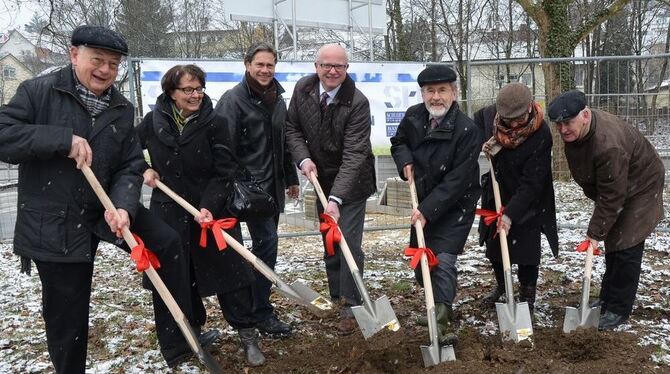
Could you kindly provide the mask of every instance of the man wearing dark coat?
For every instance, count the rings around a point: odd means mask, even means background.
[[[293,160],[300,168],[302,173],[308,177],[312,172],[316,173],[324,192],[328,197],[328,205],[324,207],[317,203],[319,213],[324,211],[336,220],[345,238],[362,276],[364,259],[364,254],[361,247],[366,203],[367,198],[376,191],[374,163],[370,140],[371,118],[368,99],[355,86],[353,79],[347,74],[348,58],[345,49],[335,43],[320,47],[315,62],[316,74],[304,77],[296,84],[288,111],[286,139]],[[337,250],[332,257],[323,252],[331,299],[342,306],[338,330],[343,334],[352,333],[357,325],[350,307],[361,304],[361,298],[341,251]]]
[[[548,109],[549,117],[556,125],[565,144],[565,153],[572,176],[588,198],[594,201],[594,208],[587,230],[586,241],[596,249],[599,241],[604,241],[606,270],[603,276],[599,298],[593,305],[600,305],[602,314],[599,323],[599,329],[606,330],[613,329],[625,322],[631,314],[637,291],[645,239],[652,232],[663,217],[663,193],[665,170],[662,161],[654,148],[639,130],[613,115],[606,112],[588,108],[585,93],[575,90],[564,93],[554,99]]]
[[[139,202],[144,159],[133,127],[134,111],[132,106],[113,85],[123,56],[128,54],[127,43],[118,33],[100,26],[79,26],[72,34],[70,52],[71,64],[53,73],[23,82],[10,102],[0,109],[0,161],[19,164],[18,209],[13,251],[22,258],[22,270],[29,273],[32,261],[36,265],[42,285],[42,302],[49,355],[57,373],[84,373],[86,366],[89,306],[95,254],[101,240],[124,246],[119,233],[122,227],[129,226],[158,257],[160,267],[157,271],[186,317],[192,321],[186,263],[180,252],[181,243],[178,234],[163,222],[154,218]],[[162,353],[170,366],[192,354],[178,326],[153,287],[156,330]],[[120,219],[105,210],[79,170],[85,164],[90,166],[117,209]],[[212,343],[218,334],[201,334],[199,340],[206,345]]]
[[[480,245],[486,243],[486,256],[490,261],[495,274],[496,286],[483,300],[488,304],[494,304],[505,292],[505,286],[500,244],[500,237],[495,234],[503,228],[507,233],[510,262],[518,265],[519,300],[528,303],[531,314],[533,313],[541,253],[541,233],[545,234],[554,255],[558,255],[558,242],[554,193],[551,169],[552,136],[548,125],[544,120],[543,110],[534,100],[528,87],[521,83],[510,83],[499,91],[495,104],[484,108],[474,114],[475,123],[482,131],[483,151],[492,161],[496,177],[499,184],[503,209],[503,214],[500,220],[487,225],[482,218],[479,223]],[[482,176],[482,193],[481,208],[491,211],[496,211],[490,172]]]
[[[418,219],[424,228],[426,246],[435,253],[439,263],[431,272],[431,280],[433,285],[440,344],[455,345],[459,339],[453,330],[453,311],[452,306],[457,290],[457,255],[461,254],[473,223],[476,205],[480,195],[478,158],[480,150],[480,136],[478,128],[459,108],[457,100],[456,72],[444,65],[430,65],[420,73],[417,80],[421,90],[423,102],[409,107],[395,134],[391,139],[391,152],[401,178],[409,182],[413,178],[417,191],[419,206],[412,212],[410,246],[417,247],[416,233],[413,226]],[[416,268],[416,279],[421,282],[420,268]]]
[[[266,42],[252,44],[245,55],[244,62],[246,70],[244,78],[238,85],[223,94],[216,107],[216,112],[227,120],[226,129],[234,146],[233,152],[243,166],[247,168],[262,188],[272,196],[277,204],[277,210],[273,217],[250,219],[246,222],[252,241],[252,252],[273,270],[277,261],[278,238],[277,231],[280,212],[284,211],[285,193],[292,198],[297,198],[299,193],[299,183],[295,166],[285,145],[285,126],[287,109],[282,94],[284,90],[274,76],[277,54],[273,47]],[[274,307],[269,301],[272,284],[266,277],[257,272],[253,288],[254,304],[254,312],[257,322],[256,326],[261,333],[279,337],[288,336],[291,332],[290,325],[280,320],[274,312]]]

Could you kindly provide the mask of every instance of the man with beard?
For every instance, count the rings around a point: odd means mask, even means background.
[[[599,299],[595,304],[603,307],[598,329],[605,330],[613,329],[625,322],[632,311],[638,286],[645,239],[654,229],[663,217],[663,190],[665,175],[663,163],[655,149],[639,130],[613,115],[603,111],[589,109],[584,92],[573,90],[564,93],[553,100],[548,109],[548,114],[565,143],[565,153],[571,174],[586,196],[594,202],[594,208],[586,234],[586,242],[597,248],[599,241],[604,241],[606,269],[603,276]]]
[[[456,295],[457,283],[457,255],[461,254],[474,220],[476,204],[480,195],[478,158],[480,150],[480,132],[471,120],[458,109],[457,97],[456,72],[444,65],[430,65],[420,73],[417,80],[421,90],[423,102],[408,108],[395,136],[391,138],[391,152],[401,178],[410,182],[414,180],[419,202],[418,208],[412,211],[410,246],[417,247],[416,233],[413,226],[418,219],[424,228],[426,246],[434,252],[439,262],[431,272],[431,279],[434,289],[434,298],[440,344],[454,345],[459,341],[453,327],[454,317],[452,304]],[[416,278],[421,283],[421,270],[417,267]],[[425,320],[419,319],[419,324],[426,324]]]

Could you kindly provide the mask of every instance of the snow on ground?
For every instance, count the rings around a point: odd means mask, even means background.
[[[89,348],[89,373],[125,372],[129,373],[168,372],[159,352],[155,337],[150,294],[141,288],[141,276],[136,272],[126,253],[108,244],[103,244],[98,252],[91,305]],[[53,370],[47,353],[43,321],[41,317],[40,286],[36,268],[31,276],[19,273],[19,261],[13,254],[11,245],[2,244],[0,251],[0,373],[32,373],[49,372]],[[670,365],[670,323],[668,314],[670,287],[670,233],[658,232],[647,239],[638,297],[631,321],[620,329],[640,334],[640,344],[652,344],[660,346],[654,358],[658,361]],[[575,246],[584,239],[585,230],[569,228],[559,231],[561,252],[559,258],[553,258],[545,240],[536,307],[536,322],[539,326],[552,327],[558,317],[550,318],[557,308],[545,301],[549,296],[565,294],[565,289],[543,289],[542,285],[548,277],[558,277],[567,289],[580,290],[583,271],[583,254],[574,252]],[[414,285],[414,275],[401,251],[407,245],[408,229],[365,233],[366,267],[365,280],[374,294],[384,293],[381,289],[392,278],[394,286]],[[316,236],[281,239],[277,273],[289,282],[300,279],[326,296],[327,291],[320,239]],[[491,285],[491,275],[483,248],[478,246],[476,235],[470,235],[464,254],[459,259],[459,287],[475,287],[487,290]],[[556,191],[559,225],[587,225],[592,206],[574,183],[556,182]],[[482,321],[473,315],[462,315],[463,323],[477,327],[483,334],[496,334],[497,321]],[[600,256],[594,259],[592,296],[596,296],[604,269],[604,257]],[[286,308],[286,318],[293,321],[301,319],[303,311],[299,308]],[[180,366],[182,372],[193,373],[200,371],[193,363]],[[456,308],[475,301],[470,295],[457,299]],[[223,322],[217,321],[215,326],[229,336],[234,333]],[[220,314],[212,313],[212,319],[220,319]],[[214,300],[208,300],[209,307],[214,308]],[[660,225],[668,227],[667,219]]]

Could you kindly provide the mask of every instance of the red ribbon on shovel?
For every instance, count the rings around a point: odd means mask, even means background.
[[[578,245],[576,249],[577,252],[585,252],[587,251],[589,246],[590,240],[586,239],[588,240],[585,240]],[[600,255],[600,251],[597,246],[594,246],[593,251],[593,255]]]
[[[481,216],[483,219],[486,226],[488,226],[495,221],[501,218],[504,213],[504,208],[502,205],[501,208],[500,212],[493,211],[485,209],[476,209],[475,214]]]
[[[234,228],[237,223],[237,218],[226,218],[217,220],[201,223],[201,233],[199,245],[203,248],[207,246],[207,229],[211,230],[214,236],[216,242],[217,248],[221,251],[227,248],[227,244],[222,234],[221,230],[228,230]]]
[[[428,261],[429,269],[431,270],[439,264],[439,259],[435,255],[433,251],[429,248],[419,248],[407,247],[404,251],[404,255],[410,257],[411,255],[410,267],[415,270],[420,262],[421,256],[425,253]]]
[[[131,253],[131,258],[136,264],[136,268],[138,272],[143,272],[151,266],[155,269],[157,269],[161,266],[158,259],[154,253],[146,247],[140,237],[133,233],[133,236],[137,243],[137,245],[132,248]]]
[[[325,234],[326,242],[326,251],[328,256],[333,256],[335,253],[335,249],[334,244],[341,242],[342,236],[337,223],[330,215],[322,213],[319,217],[323,220],[320,224],[320,233]]]

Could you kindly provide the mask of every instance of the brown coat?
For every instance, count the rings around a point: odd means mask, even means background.
[[[605,241],[606,251],[616,251],[629,248],[642,242],[654,229],[663,216],[663,189],[665,172],[663,164],[655,149],[639,131],[612,114],[593,109],[591,127],[585,138],[565,145],[565,152],[571,173],[576,182],[582,187],[586,196],[596,202],[587,233],[592,238]]]
[[[332,195],[342,199],[344,203],[365,200],[376,190],[374,163],[370,140],[371,122],[369,103],[366,97],[356,88],[353,80],[348,75],[326,111],[322,116],[319,103],[319,77],[315,74],[300,79],[296,85],[289,106],[286,127],[286,142],[295,163],[299,163],[306,158],[310,158],[316,165],[320,182],[326,195]]]

